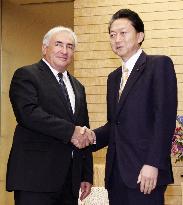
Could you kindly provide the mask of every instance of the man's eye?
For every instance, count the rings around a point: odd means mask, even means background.
[[[74,46],[72,45],[67,45],[67,48],[73,50],[74,48]]]
[[[116,34],[110,34],[110,36],[112,39],[115,35]]]
[[[55,46],[62,46],[62,44],[58,42],[57,43],[56,41]]]

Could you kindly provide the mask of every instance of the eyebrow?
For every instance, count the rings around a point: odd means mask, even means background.
[[[64,44],[62,41],[57,41],[54,43],[59,43]],[[65,44],[68,45],[74,46],[74,44],[70,43]]]

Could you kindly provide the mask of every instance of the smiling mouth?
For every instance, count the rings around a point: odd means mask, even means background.
[[[63,57],[61,56],[57,58],[64,60],[65,62],[67,59],[67,57]]]

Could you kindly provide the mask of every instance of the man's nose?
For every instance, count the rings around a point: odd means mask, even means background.
[[[67,46],[65,45],[64,44],[61,48],[61,52],[64,54],[68,53],[67,52]]]
[[[116,42],[119,42],[123,40],[123,37],[120,33],[116,35]]]

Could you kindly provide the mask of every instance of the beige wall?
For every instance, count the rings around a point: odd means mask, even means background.
[[[0,149],[0,194],[1,192],[0,203],[2,205],[14,205],[13,201],[12,194],[5,192],[5,183],[6,165],[9,152],[12,143],[12,139],[14,128],[16,123],[9,100],[8,95],[10,81],[15,70],[17,68],[24,65],[31,64],[38,61],[41,57],[41,44],[43,35],[53,26],[62,25],[66,26],[73,27],[73,2],[63,3],[45,3],[24,5],[14,4],[6,0],[3,0],[2,32],[2,65],[1,76],[2,74],[1,82],[2,86],[1,95],[1,124]],[[73,74],[73,66],[69,69]]]
[[[122,8],[129,8],[139,13],[145,24],[145,40],[143,44],[143,49],[150,54],[162,54],[169,55],[174,61],[178,82],[178,96],[179,100],[178,107],[178,114],[183,114],[183,50],[183,1],[179,1],[175,0],[171,1],[163,0],[127,0],[105,0],[101,1],[95,0],[89,1],[75,0],[74,5],[74,29],[78,35],[79,41],[78,49],[75,56],[75,68],[74,73],[85,86],[87,94],[87,99],[90,117],[90,123],[92,128],[98,127],[106,122],[106,83],[107,75],[117,67],[120,66],[120,59],[112,53],[109,43],[107,29],[109,20],[112,14]],[[180,176],[183,172],[183,163],[175,164],[174,165],[174,172],[175,182],[173,186],[169,186],[166,195],[166,205],[181,205],[181,195],[180,182],[183,181]],[[95,154],[95,163],[104,163],[106,149],[104,149]]]
[[[3,60],[1,74],[1,125],[0,148],[0,191],[1,195],[0,200],[0,205],[13,205],[13,201],[12,194],[5,192],[5,176],[7,159],[11,145],[14,128],[16,123],[14,117],[9,101],[8,96],[9,84],[13,73],[16,68],[23,65],[33,63],[41,58],[41,44],[42,36],[50,27],[61,24],[72,27],[74,17],[74,28],[79,38],[79,43],[74,63],[75,71],[72,66],[70,69],[80,80],[86,87],[88,105],[90,117],[90,123],[92,128],[98,127],[106,122],[106,102],[105,98],[106,92],[106,79],[108,74],[120,65],[120,61],[112,52],[108,42],[107,25],[112,14],[120,8],[130,8],[138,12],[145,22],[146,38],[143,47],[147,53],[162,54],[170,55],[174,62],[178,80],[179,102],[178,113],[183,115],[183,60],[182,56],[183,44],[183,19],[183,1],[177,0],[169,2],[165,0],[159,0],[157,4],[155,0],[150,1],[148,0],[131,0],[127,1],[119,0],[105,0],[101,1],[97,0],[88,1],[84,0],[75,0],[74,5],[74,15],[73,12],[73,3],[49,3],[21,5],[11,3],[7,0],[3,0],[3,17],[2,26],[3,30],[2,41],[2,54]],[[183,174],[182,163],[174,165],[175,184],[167,189],[166,204],[171,205],[181,205],[180,175]],[[103,150],[95,154],[95,162],[104,163],[105,153],[105,148]],[[23,2],[19,0],[11,0],[11,2]]]

